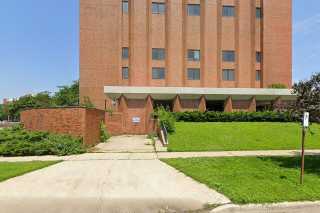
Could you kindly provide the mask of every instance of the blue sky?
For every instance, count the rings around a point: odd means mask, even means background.
[[[79,46],[78,48],[79,37],[78,33],[79,29],[79,9],[78,0],[2,0],[0,10],[0,103],[4,97],[12,98],[18,97],[27,93],[33,93],[43,91],[56,91],[56,86],[69,84],[74,80],[78,79],[79,61]],[[320,43],[319,39],[320,31],[320,0],[293,0],[294,9],[293,12],[293,20],[294,24],[293,29],[293,57],[294,61],[293,70],[293,75],[294,81],[307,78],[314,72],[320,72],[319,62],[320,58]]]

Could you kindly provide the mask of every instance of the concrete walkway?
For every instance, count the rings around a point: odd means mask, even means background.
[[[154,152],[154,148],[150,139],[149,138],[148,140],[146,135],[129,135],[125,136],[114,136],[109,139],[108,142],[99,144],[93,148],[94,152],[101,152],[106,153],[110,152],[115,153],[124,153],[122,152],[128,153],[126,152],[137,153]]]
[[[242,157],[259,156],[263,157],[264,156],[299,156],[301,152],[300,150],[268,150],[264,151],[231,151],[209,152],[164,152],[158,153],[158,157],[161,158],[181,158],[200,157]],[[307,155],[320,155],[320,150],[308,150],[304,153]]]
[[[252,151],[230,152],[218,152],[142,153],[88,153],[80,155],[59,157],[55,156],[0,158],[1,161],[65,160],[63,162],[44,169],[35,171],[22,176],[10,179],[0,184],[0,213],[4,209],[6,213],[17,213],[24,212],[43,213],[44,208],[46,213],[65,213],[78,212],[89,213],[117,212],[121,213],[132,212],[178,212],[202,209],[208,204],[218,204],[223,206],[211,211],[214,213],[222,213],[241,212],[259,213],[263,212],[274,213],[313,213],[320,212],[320,203],[310,203],[262,205],[253,205],[239,206],[229,205],[230,201],[224,196],[195,181],[158,160],[158,158],[195,157],[219,157],[242,156],[290,156],[299,155],[299,151],[293,150],[289,151]],[[320,150],[309,150],[306,155],[320,155]],[[209,209],[201,212],[209,212]]]
[[[0,212],[11,213],[31,212],[34,213],[69,213],[73,212],[82,213],[89,213],[117,212],[121,213],[130,212],[145,212],[149,213],[168,212],[178,212],[201,209],[210,204],[225,204],[230,202],[226,197],[195,181],[158,160],[86,160],[78,158],[78,160],[71,160],[60,163],[44,169],[35,171],[0,183]]]
[[[286,203],[268,204],[257,204],[241,205],[243,206],[230,204],[221,206],[221,207],[216,208],[209,213],[319,213],[320,211],[320,202],[284,202]]]
[[[43,156],[21,157],[0,157],[0,162],[9,162],[32,161],[45,161],[56,160],[71,161],[94,160],[152,160],[164,158],[179,158],[202,157],[235,157],[258,156],[299,156],[301,151],[295,150],[276,150],[274,151],[232,151],[210,152],[164,152],[154,153],[156,152],[138,153],[133,152],[131,153],[86,153],[81,155],[67,156]],[[305,155],[320,155],[320,150],[307,150]]]

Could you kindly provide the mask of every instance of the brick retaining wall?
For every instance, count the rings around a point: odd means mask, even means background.
[[[85,145],[94,145],[100,142],[100,130],[99,126],[101,121],[104,121],[105,111],[96,109],[76,108],[49,108],[47,109],[32,109],[21,112],[21,122],[27,130],[36,131],[46,131],[54,133],[64,134],[68,134],[73,136],[82,137]]]

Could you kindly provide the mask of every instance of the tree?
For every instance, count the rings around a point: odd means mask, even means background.
[[[60,106],[78,106],[79,104],[79,81],[74,81],[72,85],[70,86],[62,86],[58,87],[59,89],[59,91],[55,93],[54,97],[53,97],[55,105]]]
[[[320,73],[315,73],[317,74],[312,75],[310,80],[304,80],[294,84],[293,88],[293,92],[297,95],[297,99],[294,105],[293,106],[293,111],[299,115],[300,117],[305,112],[309,112],[311,121],[318,122],[320,122]]]
[[[79,81],[74,81],[71,86],[64,86],[58,87],[59,91],[52,96],[50,92],[44,91],[46,92],[41,92],[34,95],[26,95],[19,98],[9,103],[6,106],[9,116],[13,120],[19,120],[20,114],[21,111],[28,108],[44,108],[60,106],[79,106]],[[1,117],[1,110],[0,115]]]
[[[4,113],[4,108],[3,104],[0,104],[0,121],[7,119],[6,118],[5,111]]]

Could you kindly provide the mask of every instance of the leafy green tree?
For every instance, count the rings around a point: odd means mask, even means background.
[[[44,91],[46,92],[42,92],[38,93],[32,97],[34,101],[35,105],[35,107],[50,107],[54,105],[54,103],[52,97],[50,96],[50,92]]]
[[[27,95],[23,96],[18,99],[11,102],[6,106],[8,110],[9,117],[14,120],[19,120],[20,114],[21,111],[28,108],[44,108],[60,106],[79,106],[79,81],[74,81],[72,85],[68,86],[63,86],[59,87],[59,91],[52,96],[48,91],[38,93],[34,95]],[[1,117],[1,111],[0,114]]]
[[[4,107],[1,103],[0,105],[0,121],[3,120],[5,120],[6,114],[5,116]]]
[[[78,106],[79,104],[79,81],[74,81],[72,85],[68,86],[62,86],[58,87],[59,89],[59,91],[55,93],[53,97],[55,105],[60,106]]]
[[[24,109],[29,108],[34,108],[37,106],[36,99],[31,95],[27,95],[20,97],[20,98],[9,103],[8,104],[7,106],[10,119],[14,120],[18,120],[20,116],[20,112]]]
[[[310,114],[310,119],[315,122],[320,122],[320,73],[315,73],[317,74],[312,75],[310,80],[304,80],[294,84],[293,88],[293,92],[297,95],[297,100],[293,106],[293,110],[300,116],[302,116],[303,112],[309,112]]]

